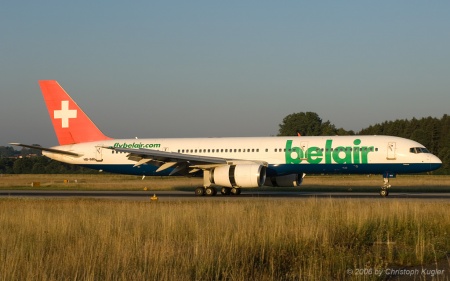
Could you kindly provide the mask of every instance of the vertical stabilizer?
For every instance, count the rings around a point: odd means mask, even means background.
[[[112,139],[103,134],[97,127],[57,82],[53,80],[41,80],[39,83],[57,138],[60,145],[64,145],[78,143]]]

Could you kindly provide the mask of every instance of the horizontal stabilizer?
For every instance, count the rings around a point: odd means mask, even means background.
[[[37,149],[43,151],[47,151],[52,153],[68,155],[78,157],[83,156],[83,154],[80,154],[72,152],[56,149],[48,148],[40,147],[42,146],[29,145],[18,143],[9,143],[12,145],[24,147],[28,148]]]

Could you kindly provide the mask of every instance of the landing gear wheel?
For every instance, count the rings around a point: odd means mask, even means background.
[[[382,190],[381,188],[380,195],[383,197],[387,197],[389,195],[389,191],[387,189],[383,188]]]
[[[195,190],[195,195],[200,196],[206,195],[205,194],[205,188],[203,187],[197,187]]]
[[[222,195],[230,195],[231,193],[231,188],[226,187],[222,187],[221,192]]]
[[[241,193],[241,192],[240,188],[232,188],[231,191],[231,195],[240,195]]]
[[[389,195],[389,191],[387,190],[392,186],[389,183],[389,177],[384,177],[383,179],[384,183],[382,187],[381,188],[380,195],[383,197],[387,197]]]
[[[217,194],[217,190],[215,188],[211,187],[207,187],[205,190],[205,194],[208,196],[215,196]]]

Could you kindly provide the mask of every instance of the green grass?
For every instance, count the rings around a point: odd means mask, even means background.
[[[321,280],[376,279],[376,276],[356,276],[347,274],[348,269],[369,268],[376,269],[434,263],[450,251],[450,217],[448,213],[450,203],[395,200],[346,200],[309,198],[304,200],[255,200],[247,201],[143,202],[74,199],[63,200],[0,199],[0,280],[232,280]]]

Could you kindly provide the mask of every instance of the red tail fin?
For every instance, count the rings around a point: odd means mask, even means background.
[[[43,80],[39,82],[46,105],[57,137],[60,145],[64,145],[78,143],[111,139],[103,134],[97,127],[56,81],[52,80]]]

